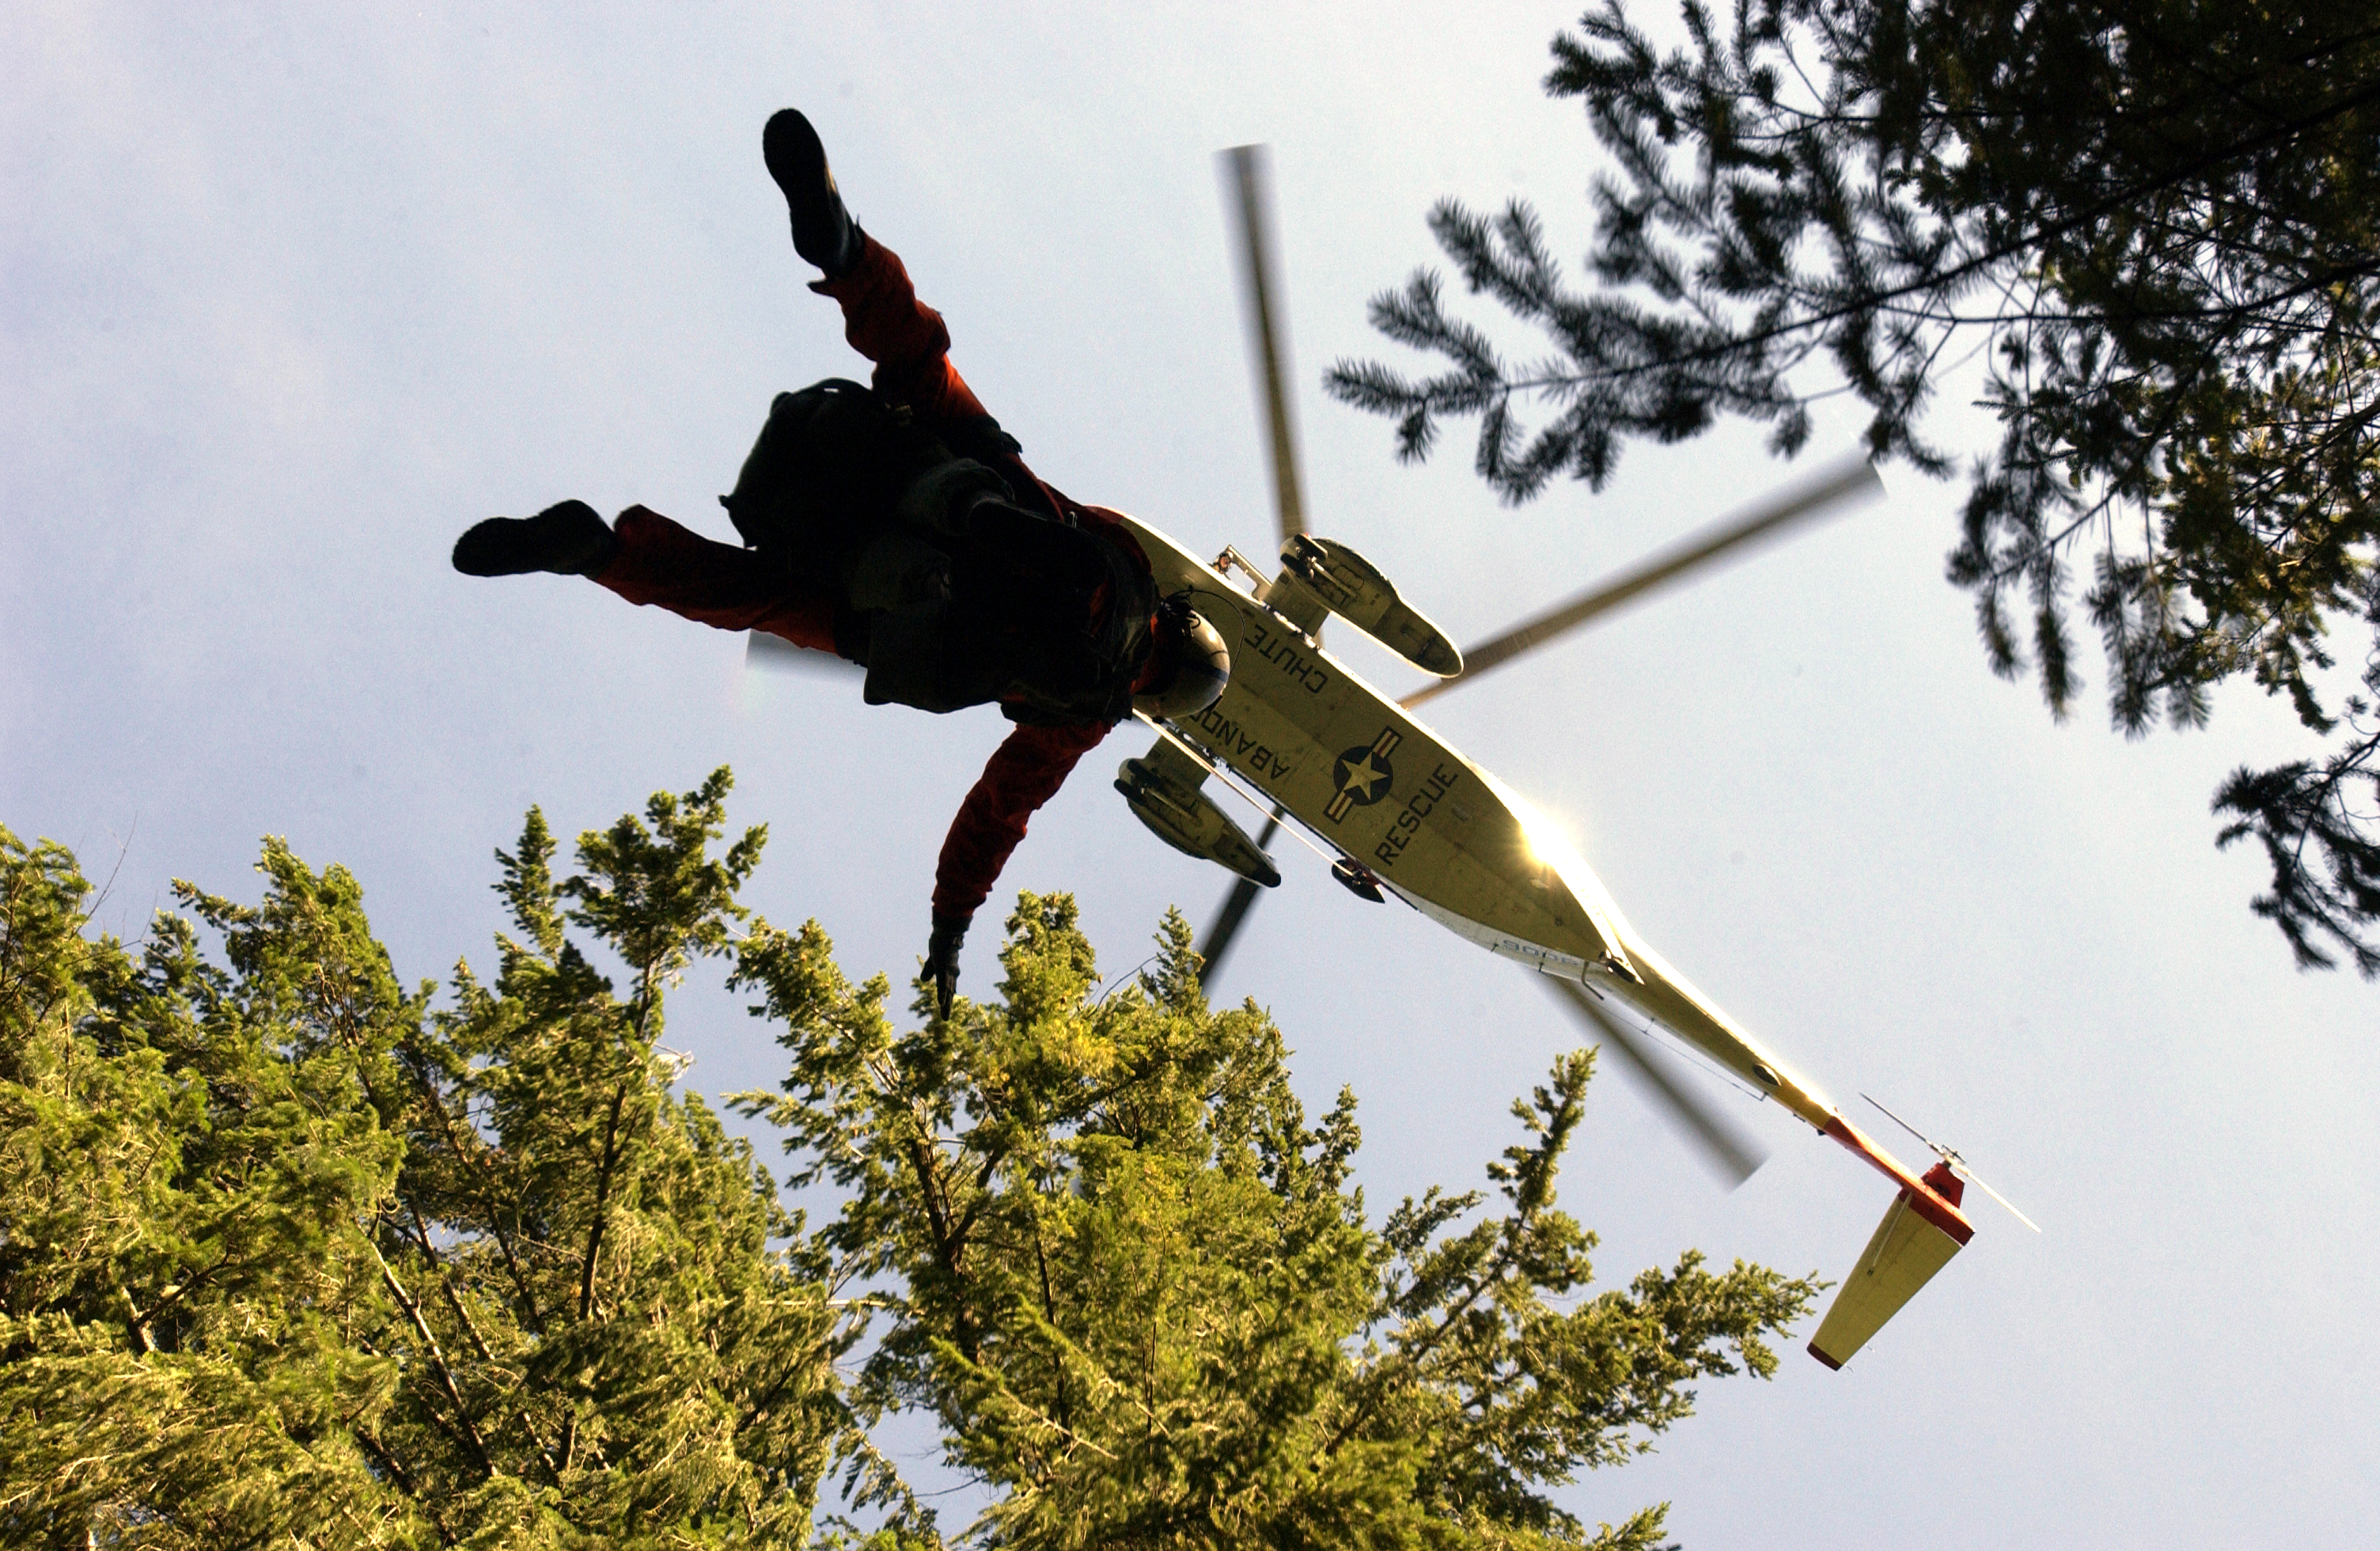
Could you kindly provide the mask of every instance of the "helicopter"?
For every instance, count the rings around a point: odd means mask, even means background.
[[[1284,348],[1263,147],[1243,146],[1221,154],[1238,231],[1239,271],[1262,396],[1279,540],[1278,569],[1269,570],[1229,546],[1209,561],[1148,522],[1118,513],[1148,559],[1159,596],[1183,595],[1229,644],[1232,671],[1220,699],[1192,717],[1148,723],[1157,737],[1146,754],[1123,762],[1113,783],[1137,818],[1169,847],[1223,867],[1236,880],[1199,948],[1210,987],[1255,900],[1282,876],[1267,845],[1292,824],[1349,891],[1372,903],[1401,902],[1476,945],[1536,972],[1567,1009],[1630,1064],[1724,1175],[1738,1182],[1759,1165],[1758,1149],[1668,1075],[1621,1014],[1661,1027],[1742,1087],[1778,1104],[1879,1171],[1896,1187],[1890,1206],[1806,1348],[1821,1363],[1840,1369],[1974,1234],[1961,1206],[1962,1157],[1949,1149],[1920,1177],[1852,1124],[1824,1093],[1733,1021],[1635,933],[1596,875],[1557,826],[1415,717],[1415,707],[1554,642],[1641,596],[1859,498],[1881,494],[1881,482],[1865,457],[1848,457],[1579,595],[1463,649],[1349,545],[1307,531],[1281,362]],[[1432,681],[1400,698],[1375,688],[1320,643],[1331,620],[1373,639]],[[1210,784],[1234,793],[1270,818],[1253,838],[1216,802]],[[790,648],[755,633],[747,660],[785,660]]]
[[[1201,948],[1211,981],[1258,891],[1281,880],[1266,845],[1281,824],[1295,823],[1331,860],[1333,878],[1368,901],[1399,900],[1466,939],[1539,973],[1567,1004],[1664,1089],[1668,1105],[1741,1174],[1757,1164],[1747,1147],[1663,1079],[1614,1012],[1623,1009],[1669,1031],[1720,1070],[1857,1155],[1897,1186],[1891,1204],[1807,1347],[1821,1363],[1839,1369],[1973,1236],[1950,1153],[1920,1177],[1853,1125],[1821,1090],[1741,1027],[1643,939],[1569,841],[1522,796],[1456,750],[1413,713],[1427,701],[1546,646],[1645,593],[1855,499],[1881,494],[1880,479],[1864,456],[1840,460],[1764,503],[1485,641],[1462,649],[1352,547],[1306,531],[1281,361],[1283,339],[1263,151],[1251,145],[1222,153],[1238,224],[1240,271],[1263,403],[1280,541],[1278,570],[1269,571],[1230,547],[1208,562],[1147,523],[1125,517],[1151,562],[1160,595],[1182,592],[1230,643],[1234,668],[1221,698],[1196,716],[1160,725],[1148,753],[1123,764],[1115,784],[1139,819],[1170,846],[1223,866],[1238,878]],[[1371,638],[1433,681],[1396,699],[1375,688],[1321,645],[1321,628],[1333,619]],[[1272,811],[1261,839],[1248,836],[1205,788],[1227,782]]]

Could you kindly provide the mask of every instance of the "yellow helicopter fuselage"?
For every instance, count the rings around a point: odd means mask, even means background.
[[[1264,593],[1244,588],[1156,528],[1125,517],[1150,560],[1160,594],[1184,592],[1231,644],[1231,682],[1213,707],[1168,727],[1199,757],[1280,805],[1318,840],[1434,920],[1495,953],[1618,999],[1667,1027],[1757,1093],[1772,1097],[1821,1131],[1837,1116],[1833,1106],[1679,976],[1631,930],[1603,886],[1560,832],[1524,800],[1318,644],[1319,601],[1291,576],[1252,578]]]

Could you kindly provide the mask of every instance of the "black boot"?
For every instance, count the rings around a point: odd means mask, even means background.
[[[765,126],[763,145],[765,164],[788,202],[794,247],[802,258],[821,269],[829,279],[839,278],[857,265],[863,250],[862,234],[842,202],[818,134],[801,112],[788,108],[775,113]]]
[[[468,576],[490,576],[541,572],[594,576],[609,564],[618,549],[618,537],[592,508],[581,501],[563,501],[528,519],[490,518],[472,526],[455,544],[452,560],[455,569]]]

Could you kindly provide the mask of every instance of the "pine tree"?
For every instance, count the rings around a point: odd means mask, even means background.
[[[48,843],[29,849],[0,830],[0,1542],[30,1546],[241,1545],[322,1532],[351,1544],[406,1544],[356,1446],[347,1421],[388,1411],[405,1379],[393,1354],[370,1344],[386,1316],[366,1222],[392,1190],[403,1150],[359,1094],[356,1047],[324,1036],[357,1006],[310,995],[354,966],[338,963],[314,983],[246,988],[201,957],[188,922],[162,919],[140,957],[79,934],[86,884],[65,852]],[[400,996],[372,1015],[377,1029],[412,1011]]]
[[[1359,1142],[1351,1095],[1313,1123],[1291,1089],[1282,1036],[1253,1004],[1216,1013],[1203,1000],[1187,925],[1169,915],[1151,968],[1102,992],[1071,900],[1025,895],[1010,923],[999,1001],[940,1019],[922,983],[905,1033],[887,1016],[888,978],[850,985],[816,923],[784,932],[736,905],[764,838],[753,829],[718,853],[726,771],[578,842],[577,875],[553,877],[554,839],[533,809],[497,884],[512,920],[492,984],[458,966],[448,996],[397,982],[351,876],[266,842],[262,903],[249,907],[184,884],[139,951],[84,931],[89,887],[67,852],[0,832],[0,1544],[45,1547],[786,1547],[811,1544],[822,1487],[843,1499],[825,1543],[931,1551],[944,1537],[868,1431],[897,1410],[930,1414],[949,1459],[995,1495],[968,1538],[1003,1546],[1650,1547],[1663,1509],[1590,1531],[1551,1495],[1583,1471],[1624,1461],[1690,1412],[1699,1380],[1776,1367],[1769,1339],[1807,1310],[1815,1284],[1742,1264],[1715,1274],[1695,1255],[1590,1293],[1592,1236],[1556,1205],[1553,1183],[1593,1063],[1580,1051],[1514,1110],[1522,1135],[1488,1170],[1494,1190],[1410,1199],[1374,1227],[1350,1173]],[[698,1097],[671,1091],[678,1064],[660,1044],[665,988],[699,955],[723,955],[793,1055],[783,1091],[735,1101],[785,1133],[797,1190],[825,1193],[832,1215],[813,1229]]]
[[[79,931],[86,884],[63,850],[0,839],[0,1540],[13,1545],[786,1546],[806,1543],[816,1489],[846,1427],[832,1392],[833,1311],[769,1241],[792,1231],[768,1176],[697,1097],[667,1092],[675,1067],[659,1048],[662,988],[690,957],[722,949],[762,836],[757,830],[712,860],[728,781],[725,773],[580,842],[581,876],[555,884],[551,835],[534,810],[500,885],[517,927],[492,988],[458,968],[454,1009],[433,1012],[431,988],[400,988],[344,869],[312,873],[278,841],[265,846],[266,899],[251,909],[182,884],[178,897],[198,922],[163,915],[140,957]],[[585,926],[635,978],[624,1000],[565,933]],[[225,963],[200,951],[200,926],[220,935]]]
[[[1590,1533],[1548,1493],[1583,1470],[1622,1461],[1690,1411],[1696,1379],[1775,1367],[1765,1339],[1805,1310],[1815,1285],[1742,1264],[1715,1275],[1693,1254],[1620,1290],[1586,1296],[1593,1237],[1554,1205],[1553,1175],[1579,1120],[1592,1054],[1571,1055],[1516,1112],[1524,1134],[1490,1170],[1501,1202],[1434,1191],[1371,1227],[1349,1172],[1359,1141],[1351,1094],[1314,1125],[1291,1090],[1281,1034],[1252,1004],[1216,1014],[1204,1002],[1187,923],[1169,914],[1154,968],[1102,994],[1071,899],[1025,895],[1009,921],[1001,1005],[960,1007],[901,1034],[885,1015],[886,979],[851,987],[815,923],[794,934],[756,927],[740,951],[735,982],[759,991],[794,1060],[782,1094],[741,1096],[743,1107],[787,1131],[796,1185],[832,1184],[845,1201],[815,1240],[830,1286],[867,1288],[877,1327],[852,1400],[863,1419],[918,1407],[939,1418],[948,1459],[998,1494],[981,1530],[998,1546],[1651,1546],[1660,1534],[1661,1509]]]
[[[1974,592],[1986,659],[2006,676],[2032,662],[2051,709],[2062,717],[2080,686],[2069,619],[2076,569],[2088,558],[2082,606],[2106,648],[2112,721],[2128,734],[2205,721],[2211,686],[2239,674],[2290,700],[2302,725],[2333,740],[2327,757],[2236,772],[2216,793],[2220,844],[2258,841],[2273,878],[2252,907],[2284,932],[2301,965],[2327,966],[2343,951],[2367,978],[2380,975],[2380,836],[2368,798],[2380,793],[2380,633],[2364,648],[2361,693],[2330,694],[2334,628],[2380,625],[2380,31],[2368,3],[2101,0],[2049,6],[2011,0],[1739,0],[1729,24],[1688,0],[1689,46],[1665,56],[1611,0],[1554,41],[1549,93],[1579,99],[1618,172],[1597,178],[1591,294],[1569,289],[1527,204],[1489,219],[1447,200],[1429,224],[1467,285],[1544,333],[1557,355],[1514,367],[1476,326],[1448,312],[1434,273],[1375,301],[1372,319],[1389,337],[1446,358],[1450,370],[1417,382],[1379,363],[1340,362],[1327,384],[1342,399],[1397,418],[1400,456],[1427,456],[1443,416],[1478,416],[1477,471],[1509,501],[1527,500],[1561,473],[1601,486],[1627,439],[1685,440],[1729,415],[1768,424],[1773,451],[1801,448],[1815,398],[1846,392],[1869,406],[1869,448],[1941,476],[1955,464],[1918,426],[1947,370],[1986,345],[2000,443],[1974,463],[1950,578]],[[1515,400],[1543,403],[1550,418],[1529,432]]]

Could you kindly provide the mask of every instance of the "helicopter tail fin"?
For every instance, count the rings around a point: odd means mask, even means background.
[[[1830,1369],[1839,1369],[1972,1238],[1973,1228],[1959,1208],[1963,1185],[1945,1162],[1931,1169],[1921,1178],[1913,1175],[1840,1118],[1827,1131],[1895,1180],[1902,1186],[1833,1301],[1807,1351]]]

